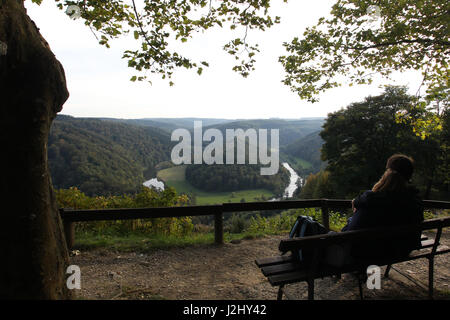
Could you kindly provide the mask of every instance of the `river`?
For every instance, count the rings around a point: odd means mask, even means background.
[[[281,164],[289,171],[290,175],[290,180],[289,184],[286,188],[284,193],[283,198],[291,198],[298,187],[297,183],[300,178],[300,182],[302,181],[300,177],[298,175],[287,162],[285,162]],[[164,183],[156,178],[153,178],[149,180],[144,182],[143,185],[149,187],[155,187],[155,188],[160,190],[164,190]],[[271,201],[280,200],[275,198],[270,200]]]
[[[298,175],[287,162],[282,163],[282,164],[290,173],[290,182],[286,189],[285,188],[285,192],[283,196],[285,198],[291,198],[298,187],[297,183],[299,180],[299,178],[301,183],[301,179]]]

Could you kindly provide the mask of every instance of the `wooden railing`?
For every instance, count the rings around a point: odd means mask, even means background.
[[[67,244],[69,249],[73,247],[75,236],[75,223],[85,221],[122,220],[136,219],[159,218],[214,215],[215,243],[219,244],[223,244],[223,214],[229,212],[261,211],[262,210],[279,210],[305,208],[321,208],[322,220],[323,225],[329,230],[329,209],[346,209],[351,208],[351,200],[321,199],[315,199],[311,200],[297,200],[241,203],[226,203],[215,205],[171,207],[108,209],[88,210],[60,209],[60,214],[63,221]],[[424,206],[428,209],[450,209],[450,202],[441,201],[423,200]]]

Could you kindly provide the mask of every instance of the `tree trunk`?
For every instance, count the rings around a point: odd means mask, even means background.
[[[22,0],[2,0],[0,4],[0,144],[1,151],[0,170],[0,206],[0,299],[64,299],[72,297],[67,287],[65,271],[69,261],[61,220],[58,213],[47,163],[47,140],[52,121],[61,109],[68,96],[63,68],[57,60],[35,25],[28,16]]]

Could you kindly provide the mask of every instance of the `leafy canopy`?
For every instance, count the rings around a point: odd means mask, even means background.
[[[425,197],[429,196],[433,186],[441,190],[448,190],[448,178],[444,173],[449,164],[446,155],[447,146],[445,135],[448,136],[448,127],[444,126],[444,131],[436,132],[425,141],[412,132],[413,120],[426,117],[424,111],[412,107],[413,97],[407,94],[407,88],[401,87],[387,87],[384,93],[378,96],[368,96],[363,101],[350,104],[347,108],[329,114],[320,134],[324,141],[321,152],[322,160],[327,161],[327,166],[326,170],[330,172],[329,180],[337,197],[354,197],[360,191],[370,189],[379,179],[385,170],[386,160],[395,153],[402,153],[413,157],[415,161],[415,183],[422,188],[427,187],[427,190],[421,190]],[[401,110],[408,110],[412,115],[411,121],[400,123],[396,121],[396,114]],[[448,117],[442,117],[448,121]]]
[[[279,58],[286,72],[284,82],[303,99],[313,102],[319,101],[317,96],[322,92],[342,85],[343,79],[347,79],[350,85],[372,83],[375,73],[388,78],[392,71],[418,70],[423,72],[423,83],[430,88],[429,97],[443,99],[438,94],[448,95],[449,79],[449,69],[448,62],[450,54],[449,44],[450,4],[447,0],[384,0],[371,1],[353,0],[339,0],[333,5],[330,18],[321,18],[317,24],[304,32],[302,39],[295,38],[289,43],[284,44],[288,54]]]
[[[130,0],[83,0],[79,1],[55,0],[60,9],[66,9],[74,5],[80,8],[81,17],[96,35],[100,44],[109,47],[110,40],[131,33],[140,44],[138,50],[125,50],[123,58],[128,60],[128,66],[137,70],[140,75],[131,77],[131,81],[141,81],[146,79],[146,75],[142,71],[158,74],[164,79],[170,79],[176,68],[196,69],[197,74],[201,74],[204,68],[210,65],[205,61],[196,61],[171,48],[170,44],[175,41],[186,42],[196,33],[203,32],[214,27],[227,28],[241,32],[238,36],[224,45],[223,49],[238,61],[245,53],[245,57],[234,66],[233,70],[245,77],[254,69],[255,55],[259,51],[258,44],[251,44],[247,42],[247,30],[252,29],[264,30],[279,22],[279,17],[273,17],[269,15],[270,0],[144,0],[138,1]],[[31,0],[39,5],[43,0]],[[239,31],[238,27],[244,27],[243,31]],[[70,11],[66,11],[70,16]]]

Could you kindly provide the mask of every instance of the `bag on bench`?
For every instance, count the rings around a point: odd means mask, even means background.
[[[289,234],[289,238],[302,237],[316,235],[321,234],[325,234],[328,232],[326,228],[318,222],[314,220],[308,216],[299,216],[293,226]],[[305,250],[301,249],[296,252],[292,253],[295,259],[302,262],[306,262],[309,261],[313,254],[312,250]],[[283,255],[287,252],[282,252]]]

